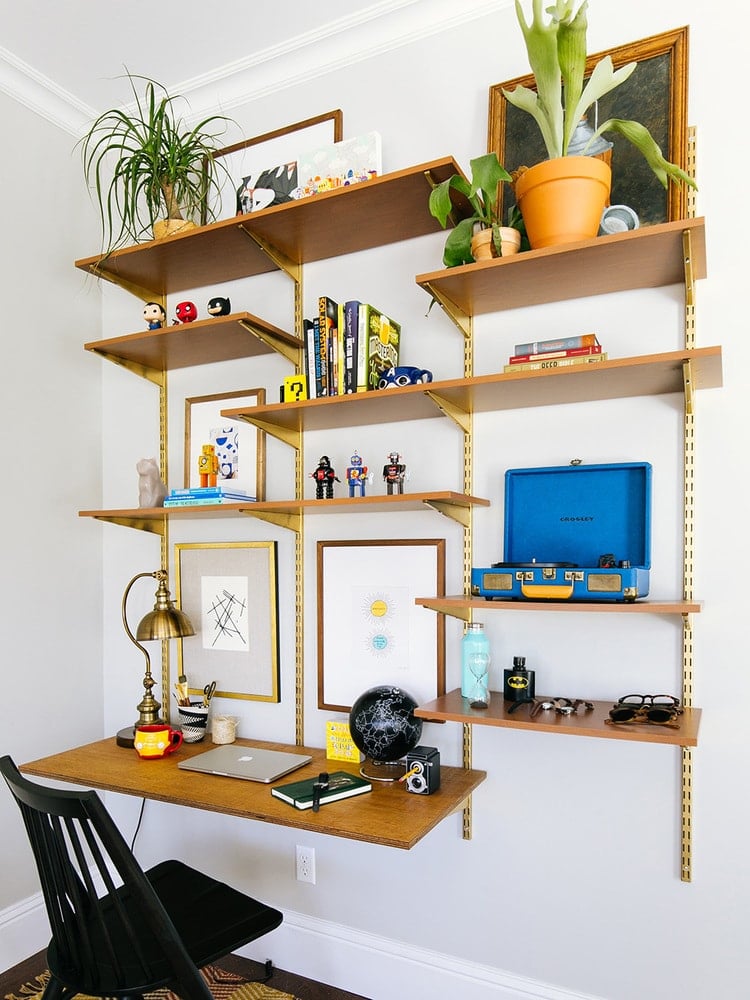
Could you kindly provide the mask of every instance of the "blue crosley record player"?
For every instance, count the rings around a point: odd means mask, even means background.
[[[652,465],[644,462],[589,465],[573,463],[567,466],[507,470],[505,477],[504,560],[486,568],[473,568],[471,576],[472,595],[493,599],[511,599],[535,601],[634,601],[649,594]]]

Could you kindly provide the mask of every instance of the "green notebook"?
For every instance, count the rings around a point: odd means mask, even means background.
[[[364,778],[345,771],[338,771],[328,774],[327,785],[321,781],[320,777],[289,783],[271,788],[272,795],[300,809],[308,809],[313,807],[315,795],[315,783],[321,784],[319,790],[319,801],[320,805],[372,791],[372,784]]]

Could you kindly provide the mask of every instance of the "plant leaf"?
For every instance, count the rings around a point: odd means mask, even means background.
[[[668,187],[668,179],[678,182],[683,182],[697,190],[697,185],[693,178],[677,165],[666,160],[663,155],[661,149],[645,126],[637,122],[619,119],[609,119],[600,126],[590,140],[589,144],[599,135],[608,131],[613,131],[619,133],[638,149],[644,157],[664,188]]]
[[[471,253],[471,242],[475,221],[472,217],[460,221],[447,237],[444,249],[443,262],[447,268],[473,262],[474,258]]]
[[[555,16],[564,17],[569,15],[570,0],[558,0],[552,11],[553,16],[549,23],[545,23],[542,14],[542,0],[533,0],[532,10],[533,14],[531,24],[526,23],[520,0],[515,0],[516,15],[524,37],[530,66],[535,77],[539,105],[548,123],[542,133],[550,158],[562,155],[563,117],[561,76],[558,60],[557,45],[558,23]],[[535,119],[540,124],[540,116],[534,114]]]
[[[596,64],[571,115],[568,124],[570,130],[567,138],[568,144],[576,127],[589,108],[597,102],[600,98],[625,82],[636,69],[637,63],[633,62],[625,65],[615,70],[611,59],[608,55]]]
[[[588,2],[584,0],[575,16],[571,18],[572,8],[568,8],[566,17],[560,22],[557,39],[558,55],[563,85],[565,106],[564,111],[564,131],[562,141],[563,154],[567,153],[569,142],[578,121],[574,111],[580,99],[583,87],[587,45],[586,37],[587,29],[587,20],[586,13]]]

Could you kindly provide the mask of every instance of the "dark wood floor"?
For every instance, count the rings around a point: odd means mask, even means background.
[[[367,998],[305,979],[292,973],[276,969],[268,984],[280,991],[290,993],[301,1000],[367,1000]],[[45,952],[40,952],[11,969],[0,973],[0,997],[17,992],[22,984],[32,980],[46,969]],[[242,957],[231,955],[216,964],[228,971],[237,972],[251,979],[262,975],[262,966]]]

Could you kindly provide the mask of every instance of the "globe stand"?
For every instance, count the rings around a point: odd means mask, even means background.
[[[403,760],[397,761],[376,761],[366,757],[360,768],[360,774],[369,780],[385,782],[397,782],[405,773],[405,764]]]

